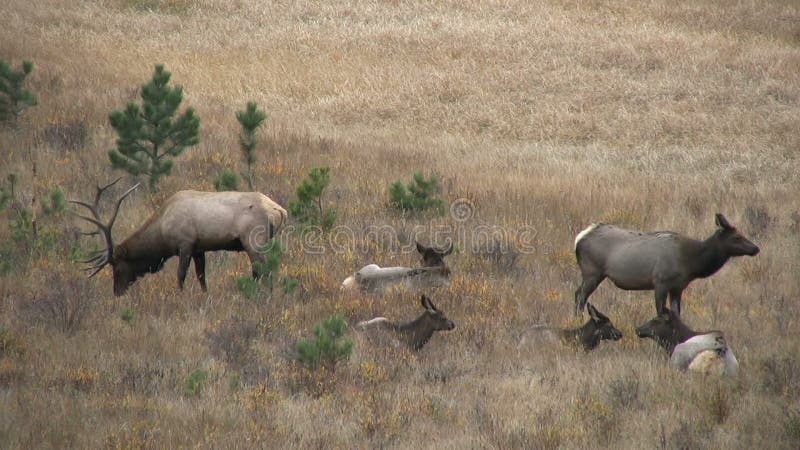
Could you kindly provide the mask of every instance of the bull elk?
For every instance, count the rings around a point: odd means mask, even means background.
[[[669,309],[665,308],[659,315],[635,329],[637,334],[641,338],[649,338],[654,340],[670,354],[669,365],[675,368],[708,374],[726,375],[735,375],[738,371],[738,362],[732,350],[728,346],[724,335],[720,330],[699,332],[692,330],[682,322],[679,316]]]
[[[190,262],[194,261],[196,275],[202,289],[206,292],[205,261],[205,252],[225,250],[246,252],[250,260],[254,278],[259,276],[256,263],[264,262],[263,247],[288,218],[286,210],[266,196],[257,192],[221,192],[179,191],[166,200],[161,209],[152,214],[143,225],[120,244],[115,245],[112,235],[112,229],[123,200],[137,188],[138,184],[125,191],[117,200],[110,218],[105,224],[102,220],[98,210],[101,197],[106,190],[117,183],[118,179],[107,186],[98,186],[93,204],[73,199],[69,201],[87,209],[92,216],[78,216],[98,227],[98,231],[90,234],[101,234],[105,241],[105,249],[100,250],[90,258],[80,262],[92,264],[86,270],[92,271],[91,278],[108,265],[112,266],[114,295],[122,295],[139,277],[161,270],[166,261],[173,256],[179,256],[178,287],[182,290]]]
[[[435,331],[448,331],[455,328],[455,324],[444,315],[433,303],[427,296],[422,295],[421,299],[421,303],[425,311],[418,318],[413,321],[400,324],[396,324],[383,317],[374,318],[368,321],[359,322],[358,327],[363,330],[374,329],[381,329],[389,333],[396,342],[401,343],[413,350],[420,350],[430,339]]]
[[[381,293],[391,286],[401,284],[411,288],[420,287],[435,287],[449,284],[450,271],[443,258],[452,253],[453,245],[451,241],[446,248],[440,249],[425,246],[417,242],[416,247],[422,258],[422,267],[418,268],[400,267],[381,267],[375,264],[369,264],[344,280],[341,287],[344,290],[350,290],[357,289],[363,292],[370,292]]]
[[[716,216],[717,228],[711,236],[702,241],[686,237],[674,232],[658,232],[646,233],[629,230],[606,224],[593,224],[578,234],[575,240],[575,253],[582,277],[582,283],[575,293],[576,315],[581,313],[589,297],[604,279],[608,278],[619,288],[626,290],[654,290],[657,315],[663,312],[669,294],[670,306],[676,314],[680,315],[682,291],[695,279],[709,277],[715,273],[732,257],[745,255],[754,256],[759,253],[759,247],[751,242],[725,219],[719,212]]]
[[[623,337],[622,332],[614,326],[610,319],[599,311],[590,303],[587,306],[590,318],[582,327],[566,329],[545,325],[537,325],[528,330],[520,341],[521,346],[525,344],[529,337],[534,338],[540,338],[552,342],[559,341],[575,345],[588,352],[596,348],[602,340],[608,340],[617,341]]]

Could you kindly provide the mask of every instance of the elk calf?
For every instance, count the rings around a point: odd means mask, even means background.
[[[427,296],[422,295],[421,299],[421,303],[425,311],[418,318],[413,321],[400,324],[396,324],[383,317],[374,318],[368,321],[359,322],[358,327],[363,330],[374,329],[380,329],[388,332],[397,343],[401,343],[413,350],[420,350],[430,339],[435,331],[448,331],[455,328],[455,324],[444,315],[432,302]]]
[[[126,191],[118,200],[108,223],[103,223],[98,210],[100,199],[104,191],[119,181],[119,179],[104,187],[98,186],[93,204],[75,200],[70,201],[87,209],[92,216],[78,216],[98,227],[98,232],[93,233],[103,236],[106,246],[89,259],[81,262],[95,264],[87,269],[92,271],[92,277],[108,264],[112,267],[114,295],[120,296],[139,278],[146,274],[159,271],[171,256],[179,256],[177,284],[182,289],[190,262],[194,261],[196,274],[202,289],[206,291],[205,264],[205,252],[224,250],[246,252],[251,262],[254,276],[258,276],[256,263],[265,261],[262,248],[286,221],[287,211],[266,196],[257,192],[214,192],[180,191],[168,198],[159,211],[155,212],[139,229],[118,245],[114,245],[111,231],[122,202],[139,184]]]
[[[709,237],[702,241],[686,237],[673,232],[660,232],[646,233],[624,229],[611,225],[593,224],[578,234],[575,240],[575,253],[582,277],[581,285],[575,292],[576,315],[581,313],[589,297],[604,279],[608,278],[618,287],[625,290],[655,290],[656,313],[660,314],[665,308],[667,294],[670,299],[670,306],[679,316],[681,308],[681,293],[695,279],[708,277],[715,273],[732,257],[746,255],[753,256],[759,253],[759,247],[748,240],[719,213],[716,217],[717,230]]]
[[[669,365],[682,370],[689,370],[709,374],[720,374],[735,375],[738,371],[738,362],[732,351],[728,346],[722,331],[713,331],[699,332],[692,330],[681,321],[680,317],[669,309],[665,309],[662,313],[636,329],[637,335],[641,338],[650,338],[654,340],[670,354]]]
[[[609,318],[597,310],[594,306],[589,303],[587,307],[590,317],[588,321],[581,327],[572,329],[565,329],[543,325],[538,325],[529,330],[533,337],[543,338],[552,342],[559,341],[579,346],[588,352],[596,348],[602,340],[610,340],[617,341],[623,337],[622,332],[613,325]],[[519,344],[524,344],[529,336],[524,336]]]
[[[437,249],[416,243],[416,247],[422,258],[422,268],[396,267],[380,267],[375,264],[369,264],[344,280],[341,287],[345,290],[357,289],[363,292],[382,293],[389,287],[402,284],[410,288],[429,287],[435,287],[449,284],[450,271],[443,259],[454,251],[452,242],[444,249]]]

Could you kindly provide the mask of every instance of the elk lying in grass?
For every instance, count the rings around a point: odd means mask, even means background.
[[[637,335],[641,338],[650,338],[654,340],[670,354],[669,365],[684,370],[688,370],[707,374],[726,375],[735,375],[738,371],[738,362],[732,351],[728,346],[722,331],[711,331],[699,332],[692,330],[681,321],[680,317],[666,307],[662,313],[636,329]]]
[[[406,323],[400,324],[396,324],[383,317],[374,318],[368,321],[359,322],[358,327],[363,330],[374,329],[381,329],[389,333],[396,343],[401,343],[413,350],[419,350],[425,345],[436,331],[448,331],[455,328],[455,324],[444,315],[432,302],[426,295],[421,296],[421,303],[425,311],[416,320]]]
[[[263,247],[287,219],[287,212],[279,205],[259,192],[215,192],[181,191],[171,196],[139,229],[118,245],[113,245],[112,228],[122,202],[139,184],[127,190],[117,201],[110,219],[107,223],[103,223],[98,210],[101,196],[108,188],[117,183],[119,179],[104,187],[98,186],[93,204],[75,200],[70,201],[89,210],[91,216],[78,216],[97,226],[99,231],[91,234],[100,234],[104,237],[106,248],[97,252],[93,257],[82,262],[92,264],[90,277],[95,275],[107,265],[112,266],[114,295],[120,296],[139,278],[148,273],[154,273],[160,270],[168,259],[175,255],[179,256],[178,285],[182,290],[190,262],[194,261],[196,274],[202,289],[206,291],[205,264],[205,252],[222,250],[245,251],[250,259],[254,276],[258,276],[256,263],[264,262]]]
[[[673,232],[661,232],[645,233],[623,229],[612,225],[593,224],[578,234],[575,240],[575,253],[582,277],[582,282],[575,294],[576,314],[580,314],[590,296],[604,279],[608,278],[618,287],[625,290],[654,290],[657,315],[664,310],[668,293],[671,308],[680,316],[682,291],[695,279],[708,277],[716,272],[732,257],[746,255],[753,256],[759,253],[759,247],[748,240],[720,214],[716,214],[717,229],[710,237],[703,241],[692,239]]]
[[[528,337],[544,339],[553,342],[564,342],[581,347],[586,351],[590,351],[596,348],[602,340],[611,340],[616,341],[623,337],[622,332],[613,325],[609,318],[597,310],[590,302],[587,306],[590,318],[584,325],[578,328],[570,329],[566,329],[542,325],[538,325],[530,329],[528,333],[521,339],[521,345],[527,341]]]
[[[444,286],[449,283],[450,271],[443,259],[454,251],[452,242],[444,249],[439,249],[424,246],[416,242],[416,247],[422,258],[422,268],[396,267],[380,267],[375,264],[367,265],[346,279],[342,284],[342,289],[348,290],[357,289],[363,292],[381,293],[391,286],[401,284],[411,288]]]

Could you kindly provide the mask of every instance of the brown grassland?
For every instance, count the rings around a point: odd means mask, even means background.
[[[114,232],[118,241],[135,229],[169,194],[181,189],[213,189],[211,182],[222,168],[242,170],[235,112],[254,100],[270,114],[261,132],[255,187],[284,205],[295,198],[294,189],[312,167],[331,166],[332,183],[324,200],[340,210],[336,224],[355,231],[344,251],[305,252],[297,235],[288,236],[282,271],[301,281],[297,293],[245,300],[235,281],[250,270],[244,254],[212,254],[208,260],[209,293],[204,295],[192,274],[183,293],[176,289],[174,257],[160,273],[143,278],[122,298],[112,296],[110,268],[88,281],[69,256],[80,222],[69,215],[39,220],[58,239],[50,248],[16,245],[0,283],[0,447],[5,448],[662,448],[800,448],[800,184],[800,4],[792,0],[758,1],[430,1],[80,0],[5,0],[0,7],[0,56],[18,67],[24,58],[36,64],[28,84],[40,99],[14,126],[0,130],[0,176],[19,174],[18,201],[25,206],[57,186],[70,198],[89,198],[94,184],[115,178],[106,155],[116,139],[107,114],[138,98],[138,89],[161,62],[185,90],[184,107],[195,107],[201,120],[201,143],[185,152],[154,195],[141,188],[124,205]],[[652,292],[627,293],[605,283],[590,299],[626,336],[587,354],[558,344],[517,345],[521,331],[535,324],[579,325],[571,310],[579,276],[572,249],[575,233],[598,220],[646,230],[669,229],[699,238],[710,234],[718,210],[762,248],[758,257],[733,259],[714,277],[696,281],[684,294],[684,320],[697,329],[723,329],[740,361],[741,375],[732,379],[703,378],[670,370],[663,350],[635,336],[634,327],[654,315]],[[454,273],[452,286],[427,293],[458,327],[437,335],[419,353],[379,346],[350,329],[356,345],[352,357],[331,370],[309,371],[292,360],[293,345],[331,314],[341,314],[349,324],[379,315],[403,321],[419,314],[418,293],[396,290],[383,297],[341,294],[339,285],[346,276],[367,263],[411,266],[418,258],[411,252],[385,251],[393,242],[361,236],[373,225],[394,227],[405,244],[418,226],[471,230],[488,225],[509,231],[507,253],[462,243],[448,260]],[[467,221],[400,214],[387,207],[390,182],[409,179],[415,169],[439,176],[445,202],[468,198],[475,212]],[[185,394],[185,380],[198,368],[209,375],[196,395]],[[0,214],[0,246],[11,249],[11,211]]]

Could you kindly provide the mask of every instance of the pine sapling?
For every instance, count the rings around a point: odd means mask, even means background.
[[[412,182],[405,186],[399,181],[395,181],[390,188],[390,204],[397,209],[404,211],[422,211],[432,209],[441,215],[444,214],[444,203],[442,199],[438,197],[439,185],[439,181],[437,177],[432,175],[427,181],[421,172],[414,172]]]
[[[322,168],[314,168],[310,171],[308,177],[296,188],[297,200],[289,203],[289,212],[294,216],[303,224],[309,226],[318,226],[324,230],[331,229],[335,221],[337,212],[335,208],[323,208],[323,194],[330,182],[330,170],[327,166]]]
[[[183,90],[181,86],[172,87],[168,85],[171,75],[162,65],[156,65],[152,80],[143,86],[141,94],[142,106],[130,102],[124,110],[113,111],[109,116],[110,123],[119,135],[116,148],[109,151],[109,158],[114,169],[122,169],[134,176],[145,175],[149,178],[150,189],[154,192],[160,179],[171,174],[173,163],[172,159],[180,155],[187,147],[195,145],[199,142],[199,119],[192,108],[188,108],[184,113],[176,117],[178,110],[183,98]]]
[[[268,115],[263,111],[258,109],[256,102],[248,102],[245,110],[236,112],[236,116],[242,128],[239,144],[247,167],[245,177],[247,180],[249,189],[253,191],[253,174],[252,167],[256,162],[256,156],[255,152],[258,142],[256,131],[266,119]]]
[[[25,88],[25,83],[26,79],[33,69],[33,63],[29,61],[24,61],[21,70],[15,72],[5,60],[0,59],[0,121],[7,122],[16,122],[23,111],[29,107],[37,105],[38,101],[35,95]]]

